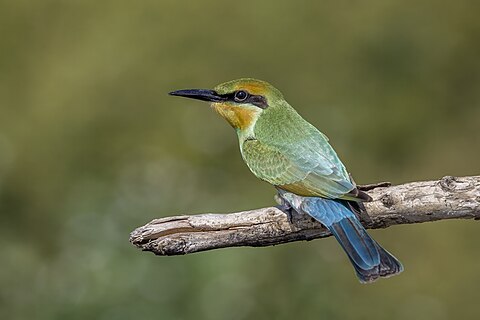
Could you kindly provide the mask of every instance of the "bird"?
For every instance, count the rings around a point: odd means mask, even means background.
[[[188,89],[173,91],[169,95],[194,99],[209,102],[212,108],[234,128],[237,134],[242,158],[252,173],[258,178],[274,186],[277,190],[276,198],[285,212],[295,211],[300,214],[307,214],[325,226],[333,235],[346,253],[361,283],[369,283],[398,274],[403,271],[403,266],[398,260],[375,241],[367,232],[360,221],[360,217],[366,213],[363,203],[373,200],[366,192],[359,190],[348,171],[330,144],[328,137],[306,120],[287,102],[280,91],[267,82],[251,78],[243,78],[219,84],[212,89]]]

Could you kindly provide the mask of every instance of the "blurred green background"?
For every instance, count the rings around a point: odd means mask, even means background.
[[[267,80],[280,89],[296,110],[330,137],[332,143],[358,183],[385,181],[397,183],[455,175],[479,175],[480,139],[480,5],[478,1],[381,1],[177,1],[43,1],[2,0],[0,6],[0,319],[348,319],[477,319],[480,282],[479,224],[472,221],[449,221],[372,231],[373,236],[403,262],[406,270],[401,276],[361,286],[334,238],[265,248],[234,248],[178,257],[158,257],[138,250],[128,243],[129,232],[154,218],[185,213],[228,212],[273,205],[273,188],[255,179],[242,162],[233,130],[204,104],[167,96],[170,90],[195,87],[208,88],[225,81],[246,76]]]

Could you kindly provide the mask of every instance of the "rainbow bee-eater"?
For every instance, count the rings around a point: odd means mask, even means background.
[[[281,92],[267,82],[245,78],[220,84],[213,89],[191,89],[174,91],[169,94],[210,102],[213,109],[226,119],[235,130],[238,137],[242,158],[254,175],[276,187],[283,209],[310,215],[324,225],[333,234],[347,254],[361,283],[373,282],[381,277],[388,277],[401,272],[403,268],[400,262],[370,237],[357,216],[364,208],[362,201],[371,201],[371,197],[366,193],[358,189],[345,167],[329,143],[327,137],[311,124],[305,120],[287,103]]]

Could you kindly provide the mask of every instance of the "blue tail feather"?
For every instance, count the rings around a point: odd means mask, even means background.
[[[374,240],[370,237],[346,201],[342,200],[334,200],[310,197],[305,198],[301,206],[302,210],[326,226],[335,237],[347,254],[355,269],[358,277],[361,282],[371,282],[381,277],[387,277],[399,273],[404,270],[401,263],[393,256],[384,249]]]

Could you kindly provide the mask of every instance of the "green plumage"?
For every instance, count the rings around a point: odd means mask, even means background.
[[[336,154],[328,142],[328,138],[300,116],[289,104],[280,99],[274,103],[269,103],[269,108],[263,111],[256,122],[253,132],[255,136],[246,138],[240,142],[243,159],[251,170],[257,177],[274,185],[295,190],[297,194],[308,196],[319,196],[329,198],[339,198],[353,190],[355,186],[351,181],[348,173]]]

